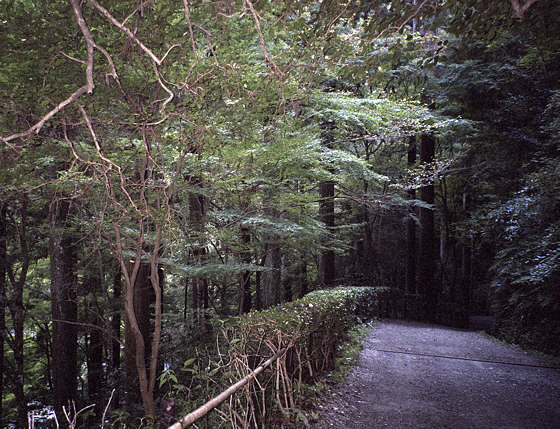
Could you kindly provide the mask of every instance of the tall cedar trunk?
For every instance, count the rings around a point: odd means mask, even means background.
[[[24,391],[24,316],[23,293],[24,282],[18,281],[13,284],[11,310],[13,322],[13,348],[15,365],[14,384],[14,392],[16,399],[18,425],[25,424],[27,417],[27,403]]]
[[[111,372],[114,383],[118,382],[117,375],[121,365],[121,346],[120,342],[121,334],[121,312],[122,304],[121,300],[122,294],[122,274],[119,266],[115,266],[114,269],[115,270],[113,278],[113,297],[111,309],[111,329],[112,333],[111,348]],[[120,405],[120,397],[116,390],[111,404],[114,409],[118,409]]]
[[[364,225],[364,236],[362,241],[358,242],[358,259],[361,263],[361,267],[356,267],[356,272],[361,272],[365,279],[365,284],[374,284],[374,264],[375,260],[374,256],[373,237],[373,224],[368,206],[364,206],[362,213],[362,221]],[[370,149],[370,144],[368,140],[364,138],[365,158],[366,162],[369,162],[371,154]],[[369,192],[369,184],[367,180],[363,180],[363,194],[366,199]]]
[[[461,311],[462,318],[459,322],[461,327],[466,327],[468,324],[468,320],[470,313],[470,298],[472,283],[472,255],[471,244],[469,238],[465,237],[461,250],[461,281],[460,290],[458,296],[458,304]],[[470,199],[468,193],[463,193],[463,211],[466,212],[469,208]]]
[[[92,327],[86,335],[87,390],[89,403],[95,404],[95,409],[97,416],[101,411],[100,395],[103,383],[103,339],[102,330],[103,324],[99,307],[96,301],[96,296],[102,283],[102,279],[98,276],[92,276],[86,278],[84,282],[84,289],[89,292],[86,303],[86,310],[89,323],[97,328]]]
[[[248,313],[251,309],[252,305],[251,296],[251,275],[250,271],[245,271],[240,274],[239,287],[239,314]],[[248,228],[242,226],[240,229],[241,238],[244,248],[241,252],[241,260],[248,265],[251,261],[251,255],[249,251],[250,237]]]
[[[281,253],[281,244],[274,242],[268,244],[268,251],[265,258],[264,266],[268,269],[263,272],[262,278],[263,282],[262,289],[262,308],[265,309],[269,308],[281,302],[283,293],[281,278],[281,266],[282,262]]]
[[[257,271],[255,275],[255,309],[257,310],[261,310],[263,309],[262,290],[262,273],[261,271]]]
[[[406,249],[406,265],[405,263],[406,277],[405,283],[406,285],[406,293],[411,294],[416,294],[416,288],[416,223],[413,217],[414,213],[412,207],[410,212],[406,219],[406,240],[407,244]],[[416,136],[410,138],[408,149],[408,166],[413,167],[416,162]],[[415,189],[411,187],[407,192],[407,195],[410,200],[416,199],[416,193]]]
[[[150,266],[146,263],[141,263],[133,287],[133,308],[136,320],[136,324],[141,334],[141,341],[132,325],[132,321],[128,316],[125,320],[125,383],[127,390],[127,400],[131,403],[138,403],[141,399],[138,395],[141,391],[141,386],[139,385],[137,357],[138,347],[142,348],[144,363],[149,359],[149,349],[146,345],[151,344],[151,312],[150,307],[154,302],[154,295],[152,289],[150,277]],[[132,271],[131,267],[128,272]]]
[[[420,235],[420,248],[418,274],[418,285],[424,300],[424,310],[425,316],[430,322],[435,322],[437,317],[437,303],[438,293],[435,274],[436,266],[435,260],[436,256],[436,241],[434,219],[434,212],[433,208],[425,208],[421,207],[419,211],[420,223],[421,228]],[[435,141],[433,137],[429,135],[422,135],[420,149],[420,162],[426,165],[427,170],[432,169],[435,158]],[[420,199],[429,205],[433,205],[435,200],[435,193],[433,181],[431,178],[429,182],[420,188]]]
[[[112,349],[111,358],[111,368],[113,372],[120,368],[120,341],[119,343],[121,332],[121,310],[122,304],[121,300],[122,294],[122,276],[120,268],[116,265],[113,280],[113,299],[112,306],[111,327],[113,339],[111,345]]]
[[[190,192],[188,196],[189,206],[189,222],[193,235],[194,240],[199,242],[193,246],[192,256],[194,265],[202,265],[206,251],[205,247],[201,244],[204,238],[204,224],[205,198],[201,193],[195,192]],[[206,279],[198,278],[193,278],[191,282],[192,284],[192,303],[194,322],[201,324],[204,320],[205,310],[208,306],[208,284]],[[194,184],[198,187],[202,185],[200,178],[191,178]]]
[[[330,181],[326,181],[319,184],[319,194],[320,198],[319,203],[319,218],[325,225],[328,231],[332,233],[332,229],[335,225],[334,202],[334,182]],[[326,287],[330,287],[334,285],[335,281],[335,254],[333,250],[327,249],[321,250],[319,266],[319,282]]]
[[[307,294],[309,289],[307,271],[307,262],[305,259],[305,255],[302,255],[302,260],[299,266],[299,298],[301,298]]]
[[[23,427],[26,423],[27,417],[27,403],[24,390],[24,327],[25,311],[23,303],[23,293],[30,261],[28,252],[27,233],[27,202],[24,198],[19,208],[20,225],[13,229],[17,230],[17,241],[19,245],[20,254],[14,258],[20,263],[19,272],[19,277],[16,278],[16,274],[6,252],[5,265],[6,273],[10,282],[12,291],[10,300],[6,298],[6,303],[10,311],[12,322],[12,347],[15,364],[15,370],[11,373],[14,394],[16,402],[17,414],[17,424]]]
[[[332,233],[335,222],[335,214],[334,193],[335,187],[333,181],[325,181],[319,183],[319,220],[324,223],[327,228],[328,233]],[[321,251],[319,256],[318,277],[319,283],[326,287],[334,286],[335,280],[335,255],[333,250],[326,248]],[[326,121],[321,124],[321,136],[322,144],[328,148],[332,148],[334,138],[333,135],[336,125],[334,121]],[[325,238],[323,238],[323,245],[327,245]],[[324,90],[329,90],[325,86]]]
[[[293,277],[288,277],[284,279],[283,284],[283,293],[282,302],[289,302],[293,300],[293,286],[292,288],[293,281]],[[281,258],[282,259],[281,266],[281,272],[284,272],[286,268],[286,263],[285,259],[286,259],[284,255],[282,255]]]
[[[69,208],[67,202],[60,202],[54,205],[52,215],[52,230],[50,240],[50,260],[51,282],[52,316],[52,365],[53,399],[55,411],[60,414],[63,406],[67,406],[69,402],[76,400],[77,382],[77,331],[76,327],[77,315],[77,278],[74,272],[76,261],[76,251],[73,238],[65,230]],[[61,421],[65,421],[61,415]]]
[[[364,207],[363,210],[364,236],[362,247],[362,265],[361,269],[365,276],[366,284],[374,284],[374,273],[375,275],[373,236],[373,224],[368,207]],[[368,183],[364,180],[364,195],[367,195],[369,187]]]
[[[4,379],[4,344],[5,342],[4,337],[6,330],[6,319],[7,297],[6,293],[7,281],[7,247],[6,242],[7,238],[6,219],[6,213],[4,204],[0,203],[0,427],[5,427],[3,419],[3,407]]]

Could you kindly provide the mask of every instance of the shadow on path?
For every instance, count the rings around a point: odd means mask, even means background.
[[[321,420],[312,427],[316,429],[330,428],[353,429],[382,428],[455,428],[560,429],[560,370],[552,368],[548,362],[531,356],[520,350],[491,340],[476,332],[405,321],[388,320],[376,324],[367,339],[358,361],[345,382],[333,389],[333,393],[319,408]]]

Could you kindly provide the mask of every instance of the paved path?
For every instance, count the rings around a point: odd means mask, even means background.
[[[346,381],[334,389],[333,393],[319,408],[321,419],[313,429],[334,428],[347,429],[392,428],[399,429],[410,428],[491,429],[495,428],[514,429],[549,429],[560,428],[560,370],[551,368],[551,364],[531,356],[522,351],[491,340],[476,332],[403,321],[383,321],[373,328],[357,363]]]

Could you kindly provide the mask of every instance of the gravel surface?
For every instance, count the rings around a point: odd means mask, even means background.
[[[348,429],[387,428],[451,428],[455,429],[494,428],[560,429],[560,370],[552,368],[550,363],[531,356],[522,351],[487,338],[477,332],[404,321],[385,321],[375,325],[367,339],[359,360],[344,383],[333,388],[332,393],[318,408],[321,420],[313,425],[313,429],[335,428]]]

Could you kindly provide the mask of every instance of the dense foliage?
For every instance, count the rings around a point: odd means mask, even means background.
[[[126,2],[11,0],[0,3],[0,371],[1,425],[26,426],[28,412],[55,413],[64,424],[63,406],[74,400],[78,409],[96,403],[81,413],[85,426],[98,424],[103,413],[115,426],[157,416],[157,402],[172,391],[181,408],[202,403],[218,388],[208,367],[215,360],[214,340],[231,318],[241,315],[241,335],[229,344],[236,356],[264,355],[250,338],[272,314],[292,329],[274,328],[267,339],[271,353],[290,337],[296,345],[283,361],[300,383],[331,366],[334,350],[355,309],[345,292],[317,292],[281,308],[276,306],[336,284],[384,285],[401,298],[400,314],[465,327],[469,315],[482,312],[494,315],[494,333],[512,342],[558,354],[560,327],[559,147],[560,129],[560,4],[554,0],[314,1],[191,0]],[[275,406],[295,407],[297,388]],[[332,327],[331,344],[309,339]],[[353,294],[379,293],[367,288]]]

